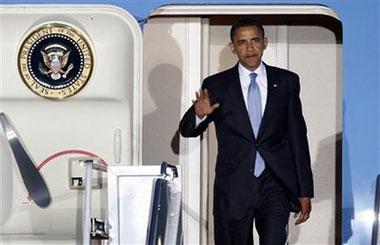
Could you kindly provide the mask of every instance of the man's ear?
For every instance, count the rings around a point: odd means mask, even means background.
[[[236,53],[234,46],[232,42],[230,42],[229,45],[230,49],[233,54],[237,54]]]
[[[266,49],[268,42],[268,41],[267,37],[264,37],[264,49]]]

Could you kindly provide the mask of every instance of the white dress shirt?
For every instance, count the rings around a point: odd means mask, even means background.
[[[251,83],[250,76],[251,73],[255,73],[257,74],[256,81],[258,85],[260,91],[262,110],[262,116],[263,114],[265,109],[267,98],[267,83],[268,85],[267,79],[266,70],[264,65],[262,61],[259,66],[253,71],[247,70],[240,62],[238,66],[239,78],[240,82],[244,99],[247,110],[248,110],[247,99],[248,95],[248,91],[250,83]],[[195,127],[196,127],[203,121],[208,117],[206,116],[202,119],[200,119],[196,114],[195,123]]]

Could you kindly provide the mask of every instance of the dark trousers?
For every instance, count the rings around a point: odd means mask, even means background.
[[[241,220],[229,220],[214,216],[214,237],[216,245],[253,245],[253,220],[255,221],[255,225],[259,236],[260,245],[285,245],[287,235],[286,230],[290,213],[290,209],[289,202],[284,191],[279,182],[271,172],[272,171],[266,169],[258,178],[254,177],[253,196],[248,212]]]

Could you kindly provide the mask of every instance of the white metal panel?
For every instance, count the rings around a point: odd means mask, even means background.
[[[312,199],[313,210],[310,219],[304,224],[295,227],[293,218],[290,222],[290,244],[334,244],[336,233],[341,231],[336,229],[336,219],[340,219],[336,209],[337,195],[338,178],[336,178],[338,169],[337,164],[341,157],[340,146],[342,140],[342,44],[338,43],[334,32],[326,28],[318,26],[289,26],[289,68],[297,72],[300,76],[301,88],[301,99],[303,103],[303,112],[308,129],[308,134],[312,165],[315,198]]]
[[[295,5],[287,5],[281,4],[277,5],[273,4],[256,4],[258,5],[250,4],[237,4],[225,5],[221,4],[207,5],[192,4],[190,5],[166,5],[159,8],[153,11],[150,16],[186,16],[223,15],[240,15],[251,14],[253,13],[259,15],[261,14],[266,15],[282,14],[289,15],[296,14],[294,15],[300,14],[327,15],[339,20],[338,15],[331,9],[325,6],[321,5],[301,5],[303,4]]]
[[[149,232],[151,219],[153,205],[153,201],[155,192],[155,180],[164,178],[161,172],[161,166],[126,166],[122,167],[108,167],[108,204],[109,214],[108,219],[110,227],[109,234],[109,244],[147,244]],[[177,233],[178,229],[182,230],[180,218],[181,194],[181,170],[178,166],[178,176],[172,180],[168,180],[168,192],[167,209],[168,213],[166,217],[165,235],[161,244],[174,244],[177,239],[177,235],[183,234],[181,232]]]
[[[160,173],[160,166],[142,166],[140,167],[112,167],[108,168],[108,195],[109,217],[109,223],[111,227],[109,235],[111,244],[146,244],[146,235],[148,231],[148,225],[153,185],[153,179],[159,177]]]
[[[146,50],[144,60],[144,114],[144,150],[144,164],[150,164],[154,161],[161,161],[160,157],[171,159],[178,158],[171,150],[171,139],[177,129],[180,118],[191,104],[194,93],[201,85],[201,71],[202,67],[201,56],[201,18],[181,17],[182,18],[150,19],[144,28],[144,50]],[[200,139],[196,138],[188,140],[182,138],[179,154],[179,162],[183,170],[183,198],[184,202],[183,209],[184,230],[185,236],[183,241],[187,244],[198,244],[200,239],[199,228],[201,214],[200,209]],[[155,108],[155,112],[149,112]],[[159,35],[160,39],[156,40]]]
[[[4,219],[0,229],[2,241],[36,241],[61,239],[66,240],[75,240],[79,231],[83,197],[83,190],[69,190],[68,176],[68,158],[91,154],[95,154],[104,159],[111,165],[117,164],[124,165],[141,164],[141,85],[140,80],[142,68],[142,36],[140,28],[134,17],[120,8],[104,5],[0,5],[1,34],[0,51],[1,56],[0,109],[9,115],[28,148],[37,165],[50,156],[53,157],[40,170],[48,185],[52,196],[52,204],[46,209],[42,210],[27,201],[27,194],[16,171],[12,184],[8,180],[6,188],[13,191],[6,203],[0,211],[5,212],[11,203],[11,213]],[[18,50],[25,35],[37,25],[53,21],[65,22],[77,27],[87,35],[91,41],[95,59],[95,64],[92,76],[85,88],[73,97],[60,101],[49,100],[38,96],[29,90],[22,81],[17,68],[17,58]],[[94,190],[94,216],[100,216],[106,206],[101,190]],[[1,165],[10,164],[7,158],[1,157]]]

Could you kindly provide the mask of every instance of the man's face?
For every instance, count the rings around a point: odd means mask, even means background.
[[[230,43],[230,47],[233,53],[237,55],[240,63],[246,68],[252,71],[256,69],[260,65],[262,56],[265,49],[267,45],[267,38],[262,36],[262,34],[256,26],[249,26],[247,27],[240,27],[235,30],[233,37],[233,42]]]

